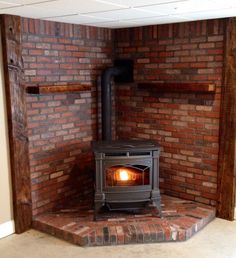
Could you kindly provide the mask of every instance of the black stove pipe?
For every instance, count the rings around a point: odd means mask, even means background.
[[[111,83],[112,79],[114,76],[118,76],[125,72],[123,67],[111,67],[104,70],[101,77],[101,92],[102,112],[102,140],[109,141],[113,140],[112,139],[112,106],[111,87]]]

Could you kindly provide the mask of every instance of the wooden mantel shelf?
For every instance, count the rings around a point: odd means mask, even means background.
[[[73,85],[49,85],[33,86],[29,86],[26,88],[26,92],[30,94],[41,94],[58,93],[74,93],[78,92],[89,91],[91,90],[91,86],[87,85],[75,84]]]
[[[138,83],[138,88],[143,89],[151,90],[157,92],[176,92],[195,93],[214,93],[215,91],[215,84],[199,83],[169,83],[149,82],[151,83],[145,82],[147,83]]]

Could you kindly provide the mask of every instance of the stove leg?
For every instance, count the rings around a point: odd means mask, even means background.
[[[161,219],[162,217],[162,213],[161,204],[161,200],[160,191],[157,189],[153,189],[151,193],[151,200],[153,204],[154,208],[155,206],[157,210],[158,208],[159,215]]]
[[[99,210],[105,205],[105,194],[100,192],[96,192],[95,194],[94,207],[94,220],[96,221]]]
[[[160,218],[162,218],[161,203],[159,201],[153,200],[151,202],[153,207],[155,207],[158,211],[158,215],[159,213]]]
[[[100,210],[103,206],[103,203],[98,203],[98,202],[94,204],[94,221],[98,220],[97,219],[97,216]]]
[[[162,218],[162,212],[161,203],[159,200],[156,205],[157,205],[157,210],[158,208],[160,218]]]
[[[161,201],[159,200],[152,200],[153,206],[158,210],[160,218],[162,218],[162,212],[161,205]]]

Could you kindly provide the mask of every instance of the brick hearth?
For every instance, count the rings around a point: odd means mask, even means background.
[[[147,211],[139,214],[117,213],[109,213],[101,215],[100,221],[93,221],[93,211],[90,204],[84,204],[68,205],[68,207],[52,212],[37,216],[34,220],[34,228],[56,236],[72,243],[82,246],[90,246],[113,245],[125,244],[144,243],[169,242],[182,241],[187,240],[209,223],[215,216],[215,212],[214,208],[206,205],[169,196],[163,194],[162,198],[163,218],[157,217],[154,213]]]

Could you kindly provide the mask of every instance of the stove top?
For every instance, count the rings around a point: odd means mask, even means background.
[[[144,150],[146,151],[157,150],[155,149],[159,148],[159,144],[154,141],[148,140],[115,140],[113,141],[101,141],[93,142],[92,146],[94,151],[97,152],[110,152],[129,151],[134,151],[140,150],[140,151]]]

